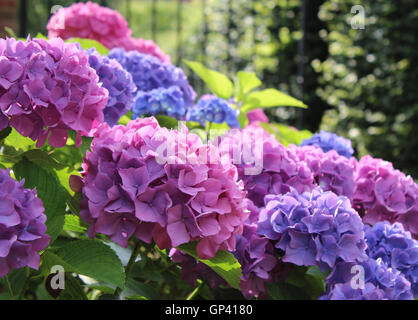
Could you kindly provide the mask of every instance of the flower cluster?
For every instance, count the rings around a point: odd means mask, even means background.
[[[380,259],[390,267],[401,272],[411,284],[412,291],[415,297],[418,297],[418,241],[413,239],[410,233],[404,230],[403,226],[399,223],[395,223],[392,225],[386,221],[377,223],[372,227],[365,225],[365,237],[368,247],[367,252],[368,256],[374,259]]]
[[[410,177],[399,171],[394,169],[391,163],[379,159],[375,159],[369,156],[364,156],[359,161],[356,167],[355,176],[355,186],[352,201],[354,206],[362,217],[364,222],[373,225],[377,222],[386,220],[392,223],[399,222],[403,224],[404,228],[412,233],[414,237],[418,237],[418,184]]]
[[[395,269],[389,267],[383,262],[381,258],[375,259],[369,258],[362,262],[354,263],[341,262],[337,264],[332,272],[326,280],[327,292],[319,299],[324,300],[413,300],[410,282],[406,279],[402,273]],[[364,272],[364,283],[353,281],[353,276],[358,273],[358,267],[361,267]]]
[[[111,59],[106,56],[102,56],[94,49],[88,49],[86,52],[88,56],[88,60],[91,67],[96,70],[96,72],[103,87],[107,89],[109,93],[109,99],[107,105],[103,111],[104,115],[104,121],[112,126],[118,123],[118,119],[131,109],[134,101],[134,94],[136,90],[136,86],[133,82],[131,74],[126,71],[115,59]]]
[[[334,133],[324,131],[320,130],[322,132],[314,134],[311,138],[303,140],[301,144],[302,146],[309,145],[315,146],[321,148],[325,153],[331,150],[335,150],[339,154],[347,158],[351,158],[354,152],[350,140],[339,136]]]
[[[345,157],[340,155],[334,150],[326,152],[323,151],[319,148],[312,146],[298,146],[290,145],[289,150],[303,163],[310,169],[314,177],[315,184],[319,186],[325,191],[331,191],[339,195],[343,195],[351,199],[354,187],[354,174],[356,163],[355,158],[348,159]]]
[[[181,264],[182,272],[182,278],[192,286],[196,286],[198,278],[205,280],[209,285],[213,289],[217,288],[222,285],[228,286],[225,280],[221,277],[214,271],[205,264],[186,254],[177,249],[172,248],[170,251],[169,255],[173,262]]]
[[[226,122],[230,128],[239,128],[240,126],[238,119],[239,110],[235,109],[225,100],[217,97],[213,95],[205,95],[200,98],[195,107],[189,109],[185,120],[198,122],[204,126],[208,122],[212,122],[220,124]]]
[[[278,263],[278,259],[274,254],[274,247],[268,239],[261,237],[257,234],[257,224],[246,224],[242,235],[237,235],[237,241],[236,250],[234,254],[242,267],[242,275],[240,284],[240,288],[243,294],[246,298],[255,297],[263,297],[266,292],[265,283],[273,280],[272,275],[275,268]]]
[[[90,223],[89,235],[93,237],[97,233],[109,235],[112,240],[125,247],[131,234],[148,243],[153,239],[160,248],[169,248],[193,241],[198,241],[197,250],[200,258],[213,258],[218,250],[235,250],[236,235],[242,233],[243,223],[248,216],[245,194],[242,183],[237,181],[237,171],[235,165],[222,163],[219,158],[219,151],[214,145],[202,143],[197,135],[189,134],[184,126],[181,132],[159,127],[158,122],[153,118],[131,120],[126,126],[116,126],[111,128],[106,124],[99,126],[95,133],[90,152],[88,152],[83,167],[83,191],[84,197],[80,214],[84,221]]]
[[[241,130],[234,129],[227,132],[224,136],[217,138],[217,142],[222,155],[226,162],[231,162],[237,166],[240,179],[244,181],[245,188],[248,193],[248,197],[259,208],[264,206],[264,197],[268,194],[282,194],[290,191],[290,188],[294,188],[300,192],[312,190],[314,188],[312,172],[304,163],[300,161],[295,154],[291,152],[264,130],[255,126],[249,126]]]
[[[17,269],[26,266],[36,269],[38,269],[40,261],[39,251],[45,249],[49,242],[50,237],[45,234],[46,230],[44,208],[42,202],[37,196],[36,190],[26,189],[23,187],[24,181],[18,182],[11,178],[9,170],[0,169],[0,278],[4,276],[12,269]]]
[[[132,37],[132,31],[128,26],[127,22],[120,13],[109,8],[103,7],[90,1],[86,3],[76,3],[66,8],[62,8],[53,15],[47,25],[48,33],[49,38],[59,37],[65,40],[71,38],[86,38],[96,40],[105,46],[110,49],[118,47],[128,50],[136,50],[143,53],[153,55],[165,62],[169,61],[170,57],[164,54],[154,42],[150,40],[136,39]]]
[[[78,45],[71,43],[65,43],[60,39],[45,40],[39,39],[20,41],[12,39],[0,39],[0,111],[3,126],[6,117],[10,119],[10,125],[23,135],[37,141],[37,146],[43,146],[49,135],[49,144],[55,147],[64,146],[68,136],[67,129],[78,131],[78,135],[89,133],[95,122],[103,122],[103,110],[108,100],[108,91],[99,85],[99,79],[94,69],[89,66],[88,59],[85,53]]]
[[[122,49],[114,49],[109,52],[109,57],[117,60],[132,76],[138,91],[137,96],[139,100],[138,105],[134,107],[134,111],[137,117],[148,114],[155,114],[151,104],[144,104],[144,101],[154,100],[161,101],[163,91],[165,97],[168,95],[175,100],[175,104],[170,101],[170,106],[175,107],[175,110],[170,110],[170,114],[179,115],[183,118],[187,108],[193,105],[196,94],[190,85],[187,78],[181,69],[171,64],[163,63],[159,60],[149,55],[139,53],[135,51],[126,51]],[[182,94],[181,100],[176,92],[180,90]],[[171,90],[162,90],[162,88],[169,89]],[[152,90],[161,88],[159,90]]]
[[[139,91],[136,96],[134,105],[132,110],[133,112],[133,120],[143,115],[148,114],[152,115],[163,114],[179,119],[183,118],[186,111],[185,104],[183,97],[183,93],[178,86],[173,86],[166,88],[162,87],[147,91]]]
[[[266,195],[265,200],[265,208],[261,209],[258,226],[258,233],[273,241],[276,248],[281,249],[284,253],[282,261],[302,266],[311,266],[316,265],[322,270],[333,268],[338,261],[355,262],[367,258],[365,252],[366,244],[364,239],[363,224],[360,217],[352,207],[347,197],[337,195],[329,191],[323,192],[319,187],[310,192],[300,194],[294,190],[284,195]]]

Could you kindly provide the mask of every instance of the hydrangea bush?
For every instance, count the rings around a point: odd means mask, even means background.
[[[253,72],[240,71],[232,79],[197,62],[185,61],[185,65],[199,76],[211,92],[198,98],[182,69],[172,64],[153,42],[134,38],[124,18],[115,11],[89,2],[76,4],[55,13],[48,24],[49,38],[0,39],[0,298],[5,299],[204,299],[373,299],[410,300],[418,297],[418,185],[412,178],[395,169],[390,162],[368,156],[356,159],[350,141],[331,132],[312,133],[269,121],[262,109],[277,107],[307,107],[304,103],[273,88],[260,89],[262,83]],[[49,284],[57,266],[64,268],[69,286],[62,290],[54,290]]]

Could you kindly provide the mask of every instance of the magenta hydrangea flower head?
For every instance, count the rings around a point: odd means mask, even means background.
[[[105,109],[103,110],[104,116],[104,121],[108,123],[111,126],[116,125],[121,117],[131,109],[134,102],[136,87],[132,79],[131,74],[124,69],[115,59],[111,59],[106,56],[101,55],[94,49],[89,49],[85,51],[87,53],[90,66],[95,69],[104,88],[106,88],[109,92],[109,99]]]
[[[95,40],[99,42],[109,49],[119,47],[128,50],[136,50],[143,53],[153,55],[165,62],[169,62],[170,58],[162,52],[158,46],[151,40],[136,39],[131,36],[132,32],[127,22],[120,13],[116,11],[89,1],[86,3],[76,3],[66,8],[62,8],[53,15],[47,25],[49,39],[59,37],[65,40],[71,38],[86,38]]]
[[[291,263],[301,266],[312,266],[316,265],[322,270],[332,269],[340,261],[352,262],[361,261],[367,258],[365,253],[366,245],[364,238],[363,224],[359,215],[352,207],[348,197],[339,196],[329,191],[325,192],[318,187],[311,192],[306,192],[301,194],[294,190],[284,195],[266,195],[265,200],[265,208],[261,209],[258,225],[258,233],[273,241],[276,248],[280,249],[283,253],[282,261]]]
[[[235,129],[229,131],[223,136],[217,138],[216,142],[219,146],[222,156],[226,162],[231,162],[237,166],[240,179],[244,181],[245,188],[248,193],[248,197],[259,208],[264,206],[264,198],[266,194],[282,194],[288,192],[291,187],[301,192],[306,191],[311,191],[314,187],[312,171],[292,153],[263,129],[256,126],[249,126],[241,130]]]
[[[369,258],[361,262],[339,262],[334,268],[326,280],[326,293],[318,299],[322,300],[413,300],[413,295],[411,289],[411,284],[400,271],[390,267],[380,258],[377,259]],[[364,278],[360,280],[354,279],[353,281],[353,276],[360,274],[359,269]]]
[[[46,233],[46,227],[45,223],[46,219],[42,202],[37,196],[36,190],[26,189],[23,186],[25,181],[18,182],[11,178],[9,170],[0,169],[0,278],[4,276],[12,269],[16,269],[28,266],[35,269],[38,269],[40,261],[39,251],[45,249],[51,239]]]
[[[83,192],[84,200],[82,204],[81,217],[90,224],[89,233],[92,238],[97,232],[109,235],[112,240],[125,247],[131,234],[146,242],[154,240],[160,248],[169,248],[193,241],[197,241],[197,252],[201,258],[212,258],[218,250],[235,250],[236,235],[242,233],[243,223],[248,216],[246,200],[242,182],[238,182],[236,167],[228,163],[222,163],[219,158],[219,152],[215,145],[203,144],[197,135],[189,134],[186,127],[179,131],[159,127],[158,122],[153,118],[131,120],[127,126],[116,126],[111,128],[106,124],[99,126],[95,132],[90,152],[88,152],[84,164]]]
[[[315,184],[320,186],[325,191],[331,191],[339,195],[343,195],[351,199],[354,187],[354,173],[356,164],[356,160],[353,157],[349,159],[340,155],[334,150],[326,152],[314,146],[301,146],[289,145],[289,151],[293,154],[312,171],[314,178]]]
[[[64,146],[68,137],[67,130],[75,130],[78,136],[87,135],[95,124],[103,121],[103,110],[108,100],[108,91],[99,85],[99,79],[94,69],[89,66],[88,59],[85,53],[77,44],[65,43],[60,39],[45,40],[39,39],[20,41],[10,38],[0,40],[0,80],[0,107],[2,114],[1,119],[4,126],[4,117],[9,118],[9,125],[15,128],[19,133],[36,141],[38,147],[43,145],[49,136],[49,144],[54,147]]]
[[[356,167],[355,176],[355,184],[354,193],[352,199],[353,204],[362,217],[364,222],[373,225],[379,221],[387,220],[392,223],[397,222],[402,223],[405,229],[411,232],[414,237],[418,238],[418,184],[409,176],[393,168],[392,163],[367,156],[361,158]]]
[[[418,241],[412,238],[410,232],[405,231],[401,223],[390,224],[387,220],[382,222],[377,222],[373,227],[366,225],[365,228],[365,237],[368,248],[367,249],[368,256],[374,259],[380,259],[390,267],[401,272],[410,283],[412,291],[415,297],[418,297]]]

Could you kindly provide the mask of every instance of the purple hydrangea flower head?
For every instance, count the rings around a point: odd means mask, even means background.
[[[297,155],[291,152],[263,129],[256,126],[248,126],[242,130],[234,129],[230,130],[223,136],[217,138],[216,142],[219,146],[220,151],[226,162],[231,162],[237,166],[240,179],[244,181],[245,188],[248,193],[248,198],[253,201],[254,205],[260,208],[264,206],[264,198],[266,194],[282,194],[290,191],[290,188],[294,188],[300,192],[313,190],[314,186],[313,176],[311,171],[307,165],[298,159]]]
[[[321,129],[320,133],[316,133],[310,138],[302,141],[301,146],[311,145],[317,147],[321,148],[325,153],[331,150],[335,150],[338,154],[347,158],[351,158],[354,152],[350,140],[339,136],[334,133],[323,131]]]
[[[103,111],[104,115],[104,121],[112,126],[118,123],[119,119],[131,109],[134,101],[136,87],[133,82],[131,74],[126,71],[115,59],[111,59],[106,56],[103,56],[94,49],[88,49],[86,52],[90,66],[95,69],[104,88],[106,88],[109,92],[109,99],[107,105]]]
[[[257,224],[246,224],[242,235],[237,235],[237,247],[234,254],[242,267],[242,275],[240,284],[240,288],[243,294],[246,298],[255,297],[263,297],[266,293],[265,282],[273,282],[274,271],[278,263],[278,259],[274,254],[274,248],[270,241],[266,238],[262,237],[257,234]]]
[[[147,91],[139,91],[136,96],[133,108],[133,118],[135,119],[145,114],[155,115],[160,114],[168,115],[177,119],[182,119],[186,111],[183,97],[183,93],[179,87],[175,86],[172,86],[167,88],[162,87]]]
[[[399,222],[403,224],[405,230],[410,231],[412,235],[416,238],[418,237],[418,184],[409,176],[393,168],[392,164],[386,161],[368,156],[363,156],[357,164],[354,177],[355,181],[354,193],[352,197],[352,201],[355,207],[362,217],[364,222],[373,225],[379,221]]]
[[[325,191],[331,191],[339,195],[343,195],[351,199],[354,187],[354,173],[356,165],[356,161],[354,157],[349,159],[340,155],[334,150],[326,152],[323,151],[319,148],[312,146],[298,146],[290,145],[289,150],[303,163],[310,169],[314,177],[315,184],[320,186]]]
[[[0,40],[0,122],[3,127],[8,117],[10,126],[15,128],[19,133],[37,142],[37,147],[42,146],[49,137],[49,144],[54,147],[64,146],[68,137],[67,130],[77,130],[78,137],[77,142],[81,142],[80,136],[89,134],[94,125],[103,121],[103,110],[108,100],[108,91],[99,85],[99,79],[94,69],[90,67],[86,54],[77,44],[64,42],[58,38],[50,40],[38,39],[20,41],[10,38]]]
[[[207,122],[212,122],[220,124],[226,122],[230,128],[239,128],[240,126],[238,119],[239,110],[235,109],[225,100],[217,97],[213,95],[205,95],[200,98],[195,107],[189,109],[185,120],[198,122],[204,126]]]
[[[371,257],[361,262],[341,262],[337,264],[326,280],[326,285],[327,289],[325,295],[319,298],[322,300],[413,300],[413,295],[411,289],[411,284],[400,271],[390,267],[379,258],[376,260]],[[364,281],[363,286],[352,278],[358,274],[358,266],[364,271]]]
[[[23,186],[25,181],[18,182],[11,178],[9,170],[0,169],[0,278],[4,276],[12,269],[16,269],[28,266],[35,269],[38,269],[40,261],[39,251],[45,249],[49,242],[50,238],[46,233],[46,227],[45,223],[46,219],[42,202],[37,196],[36,190],[26,189]]]
[[[150,55],[140,53],[136,51],[126,51],[117,47],[109,52],[109,57],[115,59],[130,73],[137,88],[137,99],[143,99],[134,106],[136,116],[146,115],[151,109],[143,107],[143,101],[144,97],[140,92],[149,92],[155,89],[162,88],[168,89],[171,87],[176,87],[176,89],[169,89],[165,94],[176,98],[175,103],[169,104],[173,107],[178,108],[170,113],[177,115],[181,113],[181,119],[184,118],[186,109],[193,105],[196,94],[190,85],[187,78],[184,73],[183,70],[169,63],[165,63],[157,58]],[[161,100],[160,94],[165,91],[153,91],[151,98],[155,95],[154,99]],[[182,99],[178,100],[178,93],[173,91],[181,90],[182,95]],[[178,105],[181,101],[184,103],[179,108]],[[139,111],[147,113],[140,114]],[[149,114],[155,114],[150,111]]]
[[[215,289],[222,285],[224,286],[228,286],[225,280],[221,277],[214,271],[205,264],[188,255],[177,249],[173,248],[170,251],[169,255],[173,262],[181,264],[182,272],[182,278],[192,286],[196,286],[198,278],[204,280],[208,283],[211,288]]]
[[[236,235],[242,233],[243,223],[248,216],[246,196],[242,182],[238,181],[236,167],[229,163],[221,163],[218,148],[211,144],[203,144],[197,135],[189,134],[185,126],[180,131],[161,128],[155,118],[145,118],[130,121],[126,126],[117,125],[111,128],[106,124],[99,126],[95,131],[90,153],[88,151],[83,167],[83,185],[82,190],[84,197],[80,214],[84,221],[90,224],[89,233],[92,237],[97,233],[103,233],[122,246],[126,246],[128,238],[133,235],[144,241],[149,242],[153,239],[160,248],[169,248],[193,241],[198,241],[197,250],[200,258],[213,258],[218,250],[235,250]]]
[[[368,246],[367,251],[368,256],[374,259],[380,259],[390,267],[401,272],[411,284],[412,291],[415,297],[418,297],[418,241],[412,238],[410,232],[405,231],[401,223],[394,223],[393,225],[386,221],[376,223],[373,227],[366,225],[365,228],[365,238]]]
[[[364,238],[363,224],[359,215],[351,206],[349,199],[343,196],[339,196],[330,191],[324,192],[319,187],[310,192],[300,194],[295,189],[284,195],[266,195],[265,200],[265,208],[261,209],[258,225],[258,233],[273,241],[276,248],[280,249],[284,254],[282,261],[302,266],[310,266],[317,265],[322,270],[332,269],[339,261],[351,262],[367,258],[365,252],[366,246]]]

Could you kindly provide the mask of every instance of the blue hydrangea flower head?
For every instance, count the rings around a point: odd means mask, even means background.
[[[238,119],[239,110],[235,109],[225,100],[217,97],[213,95],[205,95],[200,98],[195,107],[189,109],[186,116],[186,120],[191,121],[195,121],[200,123],[204,125],[208,122],[212,122],[220,124],[226,122],[230,128],[239,128],[240,126]]]
[[[112,126],[117,124],[119,119],[131,109],[134,102],[136,87],[132,79],[131,74],[124,69],[119,62],[106,56],[102,56],[93,47],[92,49],[85,50],[88,57],[90,66],[95,70],[103,87],[109,91],[109,97],[108,102],[104,110],[103,110],[105,122]]]
[[[136,101],[136,110],[134,113],[136,117],[149,114],[156,114],[161,113],[163,109],[169,115],[175,116],[179,119],[183,119],[187,108],[193,106],[196,94],[192,87],[191,87],[183,70],[169,63],[166,63],[155,57],[150,55],[140,53],[136,51],[126,51],[116,47],[109,52],[109,57],[115,59],[130,73],[137,88],[137,94],[136,99],[141,101]],[[147,108],[143,105],[152,101],[153,105]],[[168,105],[161,107],[160,103]],[[179,91],[182,93],[180,98]],[[176,108],[171,110],[174,106]]]
[[[311,138],[303,140],[301,144],[303,146],[308,145],[312,145],[322,149],[325,152],[332,150],[336,151],[341,155],[350,159],[354,152],[350,140],[339,136],[333,133],[320,130],[322,132],[314,134]]]
[[[386,221],[382,221],[375,224],[373,227],[365,225],[365,237],[368,248],[367,249],[367,255],[374,259],[380,259],[390,267],[401,272],[411,284],[412,290],[415,297],[418,297],[418,241],[412,238],[411,234],[403,228],[403,224],[397,223],[391,224]]]
[[[162,114],[170,116],[181,120],[184,116],[186,111],[183,97],[183,93],[180,88],[176,86],[171,86],[173,87],[165,88],[161,87],[147,92],[141,91],[138,92],[135,99],[135,103],[133,107],[133,118],[135,119],[146,114],[153,115]]]

